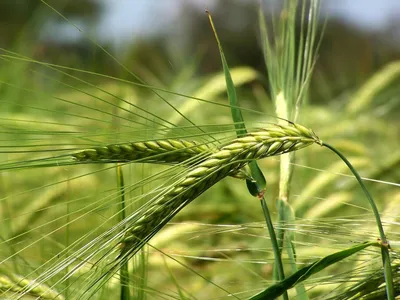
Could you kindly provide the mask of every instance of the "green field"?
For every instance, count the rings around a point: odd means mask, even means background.
[[[260,64],[254,64],[242,57],[225,34],[230,15],[212,12],[214,27],[210,27],[208,15],[201,11],[200,31],[207,37],[192,56],[180,58],[180,64],[157,46],[165,40],[137,43],[124,55],[96,39],[89,29],[74,19],[86,10],[96,12],[90,1],[83,1],[80,8],[66,1],[58,3],[37,1],[27,16],[22,7],[10,1],[8,23],[21,18],[0,43],[0,299],[365,299],[400,299],[400,66],[399,53],[387,55],[378,62],[372,62],[373,51],[362,47],[355,53],[332,33],[331,22],[319,13],[320,2],[312,0],[297,3],[287,0],[279,11],[270,12],[266,2],[264,9],[249,9],[252,22],[252,44],[245,46],[259,52]],[[38,40],[40,28],[49,20],[82,32],[82,49]],[[358,171],[366,188],[366,193],[344,161],[322,143],[334,146]],[[379,211],[382,227],[368,200],[368,191]],[[329,53],[343,43],[343,58]]]

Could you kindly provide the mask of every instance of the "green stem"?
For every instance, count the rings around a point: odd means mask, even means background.
[[[129,281],[128,260],[127,260],[121,265],[120,274],[120,299],[123,300],[129,300],[130,298]],[[124,179],[122,170],[120,165],[118,163],[116,168],[117,176],[117,183],[120,190],[120,221],[124,220],[126,218],[125,207],[125,196]]]
[[[352,165],[343,154],[340,153],[337,149],[330,145],[322,142],[322,145],[328,148],[339,156],[345,163],[349,168],[356,178],[359,184],[366,195],[375,217],[378,228],[380,234],[381,244],[381,251],[384,270],[384,274],[385,278],[387,298],[390,300],[394,300],[394,291],[393,286],[392,271],[390,259],[389,248],[389,244],[386,238],[381,220],[378,209],[371,195],[368,191],[363,182],[359,174]]]
[[[69,249],[70,245],[70,234],[71,210],[71,206],[70,208],[71,203],[70,199],[67,199],[66,210],[66,239],[65,243],[66,249]],[[65,282],[66,289],[65,294],[66,299],[70,298],[69,297],[70,283],[70,278],[68,275]],[[69,266],[67,266],[65,270],[66,274],[69,274],[70,270]],[[68,181],[68,191],[70,187],[70,181]],[[66,194],[69,195],[69,194],[70,193]]]
[[[278,243],[273,225],[270,215],[268,207],[264,197],[262,196],[260,199],[261,204],[264,214],[271,241],[272,246],[274,253],[275,264],[277,268],[278,274],[280,281],[284,280],[285,278],[282,260],[281,259],[281,252],[279,248]],[[283,297],[285,300],[289,300],[288,295],[286,291],[283,293]]]
[[[277,209],[278,218],[277,221],[278,227],[276,231],[277,239],[277,244],[279,251],[280,254],[282,254],[283,249],[283,245],[285,233],[284,227],[285,229],[285,222],[286,218],[285,217],[285,213],[281,210],[284,210],[283,203],[279,198],[276,203]],[[278,265],[275,265],[273,270],[274,278],[279,278],[278,269]]]

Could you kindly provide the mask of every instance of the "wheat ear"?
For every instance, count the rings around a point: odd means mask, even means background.
[[[259,131],[247,134],[246,136],[238,138],[223,146],[217,151],[198,164],[184,177],[174,184],[168,191],[164,193],[144,212],[142,216],[131,225],[120,244],[121,250],[120,259],[127,259],[137,251],[178,212],[189,203],[220,180],[229,175],[236,172],[251,161],[270,156],[278,155],[303,148],[314,143],[323,144],[313,131],[297,124],[292,124],[286,126],[276,125],[272,125]]]
[[[121,144],[115,144],[83,150],[72,155],[77,161],[86,162],[126,162],[138,160],[143,163],[160,163],[177,164],[182,163],[200,154],[204,154],[213,152],[213,149],[204,144],[199,144],[192,141],[168,139],[166,140],[159,140]]]

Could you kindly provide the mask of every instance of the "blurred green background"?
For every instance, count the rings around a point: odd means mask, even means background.
[[[6,169],[9,162],[23,162],[43,155],[33,151],[35,146],[52,155],[100,144],[168,136],[180,136],[183,132],[150,131],[160,120],[148,113],[139,111],[137,106],[182,127],[191,125],[164,103],[157,102],[153,90],[124,83],[105,77],[78,71],[83,70],[134,81],[131,71],[151,86],[220,103],[227,104],[220,56],[204,8],[211,10],[237,89],[241,106],[254,111],[244,111],[245,119],[253,126],[271,120],[274,110],[269,94],[268,75],[264,63],[257,15],[258,1],[130,1],[58,0],[48,1],[49,6],[37,0],[3,0],[0,4],[0,111],[3,146],[1,150],[1,237],[9,242],[2,254],[3,259],[18,251],[19,258],[6,261],[5,266],[32,278],[40,275],[40,265],[79,237],[85,236],[89,224],[102,230],[115,223],[115,198],[116,184],[114,168],[103,170],[104,166],[83,165],[14,171]],[[319,30],[323,35],[311,81],[308,99],[299,120],[345,153],[364,177],[382,212],[390,241],[399,242],[400,184],[400,25],[398,1],[323,1]],[[228,177],[182,211],[167,228],[154,238],[152,243],[206,277],[208,281],[155,251],[149,251],[147,299],[162,298],[166,290],[181,299],[180,291],[189,298],[207,299],[227,295],[210,283],[216,283],[246,298],[271,283],[273,257],[258,202],[249,196],[244,184]],[[373,218],[359,189],[343,164],[331,154],[317,147],[301,151],[296,157],[290,202],[296,213],[296,223],[286,225],[296,233],[299,266],[358,242],[377,239]],[[351,284],[371,277],[380,266],[379,255],[371,250],[348,262],[339,264],[306,283],[310,298],[335,299]],[[229,108],[201,103],[181,96],[160,92],[173,106],[178,107],[191,122],[221,126],[204,128],[225,138],[223,131],[232,123]],[[279,160],[272,158],[259,162],[268,180],[267,198],[275,218],[279,175]],[[124,167],[127,184],[134,184],[147,176],[163,171],[165,167],[136,165]],[[135,197],[150,191],[165,177],[132,189],[129,194],[130,212],[137,208]],[[278,1],[266,1],[264,8],[268,25],[272,15],[284,18]],[[22,57],[75,69],[59,72],[46,65],[18,59]],[[141,273],[132,278],[133,285],[138,284],[145,276]],[[76,217],[68,228],[64,228],[67,221]],[[147,117],[146,121],[132,113]],[[399,264],[396,252],[393,260]],[[194,140],[198,131],[192,130]]]
[[[205,8],[211,9],[216,20],[221,41],[224,46],[227,58],[231,66],[244,65],[251,66],[265,75],[265,69],[261,51],[258,25],[256,19],[258,1],[191,1],[169,0],[158,3],[149,1],[96,1],[92,0],[76,1],[51,1],[47,2],[71,21],[68,23],[39,1],[16,1],[6,0],[1,3],[0,47],[12,49],[41,61],[78,66],[86,69],[100,71],[105,74],[124,76],[129,76],[95,45],[86,39],[89,35],[114,55],[128,68],[135,71],[138,75],[150,73],[166,86],[172,82],[180,70],[189,64],[196,64],[195,75],[203,76],[221,70],[219,55],[204,12]],[[397,1],[368,1],[358,5],[351,1],[333,1],[322,1],[322,13],[321,28],[324,22],[323,18],[328,18],[328,21],[313,78],[312,91],[312,101],[316,103],[340,100],[345,93],[358,87],[373,73],[389,62],[398,59],[400,51],[399,38],[400,22],[397,17],[400,10]],[[279,10],[279,1],[266,1],[265,9],[267,17]],[[80,27],[83,33],[74,28],[73,23]]]

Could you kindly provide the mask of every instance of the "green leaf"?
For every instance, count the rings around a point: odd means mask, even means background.
[[[317,273],[332,265],[370,246],[374,246],[381,247],[377,242],[364,242],[366,243],[359,244],[353,247],[334,253],[323,258],[315,262],[308,266],[304,267],[284,280],[280,282],[269,287],[260,293],[251,297],[249,300],[269,299],[273,299],[278,297],[297,284],[304,281],[312,275]]]
[[[218,46],[221,58],[226,84],[227,89],[227,93],[231,108],[232,117],[236,131],[238,137],[245,135],[247,132],[241,110],[239,106],[234,83],[224,54],[222,46],[220,42],[210,13],[206,11],[208,15],[210,23],[216,39]],[[252,176],[257,183],[257,188],[260,193],[266,186],[266,180],[260,169],[255,161],[249,164]],[[256,187],[251,187],[252,190],[249,189],[249,191],[253,196],[253,191]],[[247,182],[248,189],[254,183]]]
[[[238,138],[239,137],[245,135],[247,132],[241,111],[239,107],[235,88],[229,69],[223,50],[216,31],[210,14],[207,10],[208,17],[217,42],[220,54],[224,72],[226,83],[228,99],[229,99],[231,107],[231,112]]]

